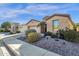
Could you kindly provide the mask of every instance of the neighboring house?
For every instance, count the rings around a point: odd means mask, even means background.
[[[19,31],[19,23],[12,23],[11,26],[10,31],[13,33],[17,33],[15,32]]]
[[[38,33],[40,31],[38,27],[36,26],[41,22],[33,19],[32,19],[27,23],[25,24],[27,28],[27,30],[31,29],[35,29]]]
[[[19,31],[24,32],[28,29],[27,28],[26,24],[21,25],[19,27]]]

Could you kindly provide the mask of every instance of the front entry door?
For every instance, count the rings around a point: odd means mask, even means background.
[[[47,24],[43,24],[45,25],[41,26],[41,33],[43,33],[47,32]]]

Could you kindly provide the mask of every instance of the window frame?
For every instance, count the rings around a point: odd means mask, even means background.
[[[52,25],[53,31],[55,29],[59,29],[60,22],[57,18],[56,20],[52,20]],[[57,28],[54,27],[57,26]],[[56,24],[55,25],[55,23],[56,23]]]

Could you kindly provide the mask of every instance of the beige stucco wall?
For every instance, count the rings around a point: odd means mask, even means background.
[[[41,27],[40,26],[36,27],[38,28],[38,31],[36,32],[41,33]]]
[[[66,27],[70,29],[73,29],[73,26],[71,22],[68,17],[59,16],[55,16],[46,21],[47,25],[47,31],[51,31],[52,32],[53,31],[52,20],[54,20],[58,19],[59,21],[59,25],[60,23],[59,28],[60,29],[65,29]]]

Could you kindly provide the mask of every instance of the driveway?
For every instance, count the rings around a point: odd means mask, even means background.
[[[7,33],[0,33],[0,56],[10,56],[10,55],[7,50],[3,43],[2,38],[4,38],[5,37]]]
[[[8,35],[11,33],[7,32],[3,32],[1,33],[0,34],[1,35],[5,35],[3,36]]]

